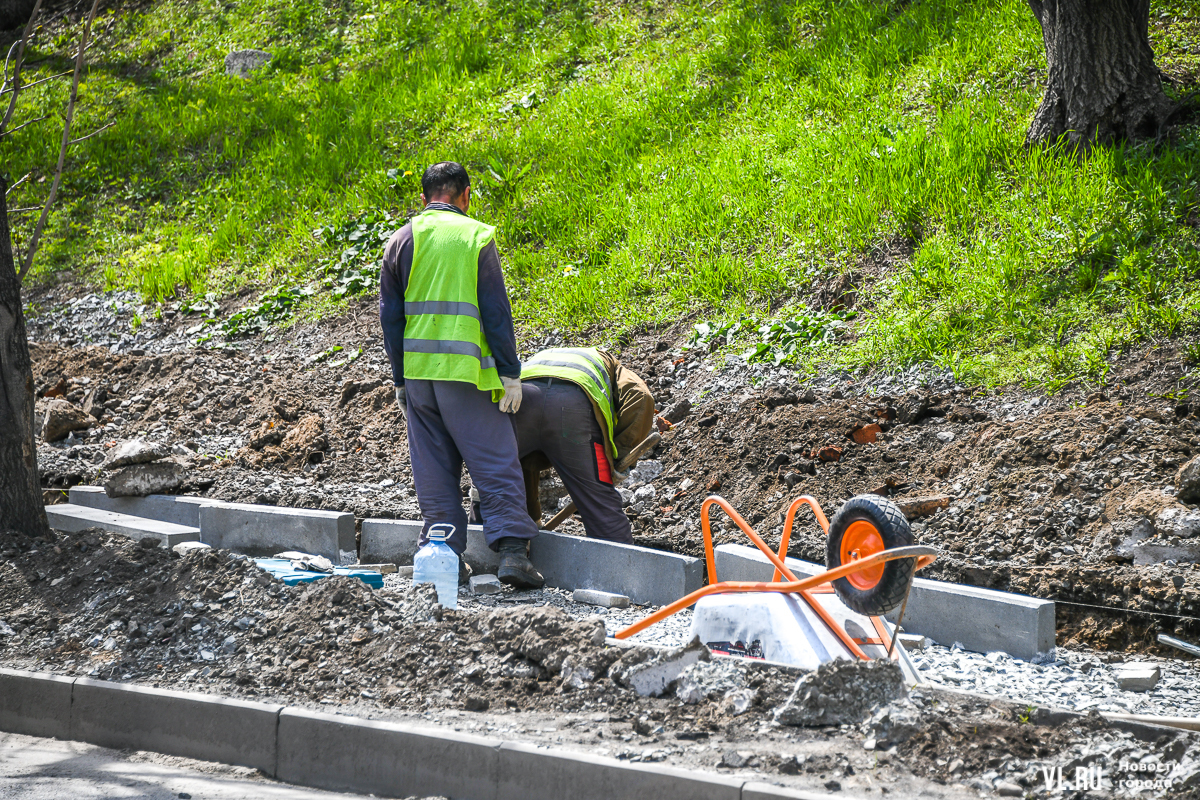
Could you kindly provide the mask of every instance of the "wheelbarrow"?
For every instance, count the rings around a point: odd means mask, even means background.
[[[776,554],[724,498],[713,495],[704,500],[700,512],[709,584],[615,634],[623,640],[694,604],[692,632],[715,652],[740,655],[811,669],[836,658],[863,659],[885,657],[898,659],[915,680],[915,671],[895,641],[915,572],[936,560],[937,549],[914,544],[910,525],[898,506],[887,498],[867,494],[848,499],[829,522],[816,499],[806,495],[789,504],[778,553]],[[711,530],[710,511],[718,506],[775,567],[770,582],[718,581]],[[784,562],[798,510],[807,504],[826,535],[826,571],[800,579]],[[892,627],[883,616],[900,607],[897,623]]]

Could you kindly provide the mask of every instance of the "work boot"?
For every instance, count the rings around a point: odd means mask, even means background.
[[[458,586],[465,586],[469,584],[469,581],[473,573],[471,566],[460,556],[459,561]]]
[[[534,567],[528,557],[528,540],[515,537],[504,537],[499,540],[498,551],[500,558],[497,576],[501,582],[522,589],[537,589],[545,585],[544,577]]]

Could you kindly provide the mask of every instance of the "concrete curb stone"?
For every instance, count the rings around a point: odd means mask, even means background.
[[[495,800],[501,772],[499,741],[469,735],[451,734],[399,724],[286,708],[279,716],[277,778],[283,781],[337,791],[351,791],[393,797],[444,795],[482,800]]]
[[[197,496],[151,495],[144,497],[109,497],[103,487],[77,485],[69,489],[69,501],[73,504],[191,527],[199,529],[199,508],[206,505],[219,505],[222,501]]]
[[[902,624],[906,632],[919,634],[947,646],[959,641],[965,649],[980,652],[1003,651],[1017,658],[1028,660],[1053,649],[1055,645],[1055,603],[1051,600],[932,580],[915,578]],[[769,581],[773,575],[773,566],[757,548],[727,543],[714,549],[718,580]],[[824,566],[788,557],[784,562],[799,576],[809,576],[825,571]],[[898,610],[888,615],[888,619],[895,623]]]
[[[50,527],[67,532],[76,532],[95,527],[114,533],[123,534],[136,541],[145,538],[155,538],[162,542],[165,547],[170,548],[185,541],[197,541],[201,538],[199,528],[187,526],[90,507],[68,504],[49,505],[45,508]]]
[[[530,558],[551,587],[570,590],[588,589],[623,595],[638,604],[666,605],[703,586],[705,573],[702,559],[641,547],[546,531],[542,531],[530,544]],[[360,555],[362,561],[388,561],[402,565],[411,564],[423,523],[415,520],[367,519],[362,524]],[[464,558],[477,574],[496,573],[499,558],[485,543],[481,526],[469,525]]]
[[[340,565],[343,551],[353,556],[357,551],[354,517],[351,513],[236,503],[221,503],[201,506],[199,510],[201,541],[214,547],[232,549],[254,556],[268,556],[282,551],[293,550],[324,556]],[[390,559],[369,559],[382,561]]]
[[[275,773],[278,717],[284,706],[80,678],[74,681],[71,701],[69,738],[115,749],[143,749],[179,756],[251,767],[270,775]]]
[[[0,668],[0,731],[36,736],[69,739],[72,689],[76,679],[53,675]]]

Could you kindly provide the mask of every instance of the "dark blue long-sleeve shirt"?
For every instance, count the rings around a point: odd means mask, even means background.
[[[517,355],[513,317],[495,242],[491,241],[480,253],[478,264],[477,297],[482,331],[490,348],[500,377],[520,378],[521,365]],[[385,348],[391,362],[395,386],[404,384],[403,347],[406,318],[404,311],[404,299],[413,259],[413,237],[411,224],[406,224],[390,238],[385,247],[381,271],[380,294],[380,316]],[[427,209],[464,213],[455,206],[437,202],[428,204]]]

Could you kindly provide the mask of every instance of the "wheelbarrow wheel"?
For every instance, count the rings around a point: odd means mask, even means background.
[[[879,495],[860,495],[850,499],[838,510],[830,524],[827,542],[826,567],[832,569],[889,549],[913,544],[913,535],[907,519],[895,503]],[[837,596],[851,610],[867,616],[882,616],[900,605],[908,592],[916,567],[916,559],[898,559],[836,580],[832,583]]]

